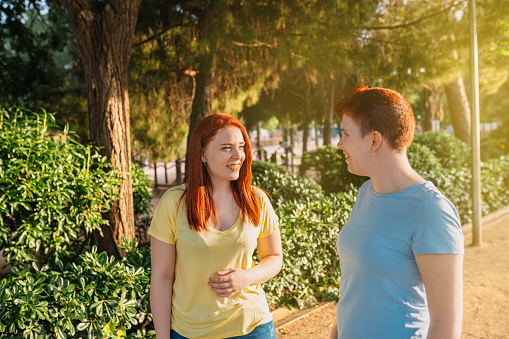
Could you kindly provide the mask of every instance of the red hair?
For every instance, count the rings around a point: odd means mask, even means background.
[[[213,137],[221,130],[228,127],[237,127],[241,132],[245,142],[245,159],[240,171],[238,179],[230,182],[231,187],[235,201],[240,208],[244,219],[247,216],[255,226],[258,226],[260,219],[260,209],[254,193],[251,189],[252,175],[251,169],[252,161],[252,148],[246,128],[236,119],[232,116],[227,114],[213,114],[206,117],[199,122],[192,133],[189,152],[189,171],[185,190],[187,219],[190,227],[198,232],[207,228],[206,222],[210,219],[215,223],[217,220],[216,208],[213,196],[213,191],[211,179],[202,160],[203,149],[205,149]]]
[[[340,119],[345,115],[351,118],[359,124],[363,136],[372,131],[378,131],[386,139],[388,143],[396,152],[401,153],[404,149],[409,147],[413,141],[415,129],[415,119],[413,111],[407,100],[399,93],[393,90],[379,87],[369,88],[366,86],[359,86],[351,91],[336,104],[334,108],[335,113]]]

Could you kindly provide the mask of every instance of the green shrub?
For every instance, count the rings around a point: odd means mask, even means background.
[[[132,180],[133,194],[134,214],[138,216],[146,215],[150,214],[151,210],[151,205],[153,197],[154,197],[152,188],[151,187],[152,183],[150,178],[146,175],[141,166],[137,163],[133,161],[131,170]]]
[[[500,156],[508,154],[509,150],[509,143],[507,139],[499,138],[492,138],[491,136],[488,138],[482,138],[480,144],[480,155],[481,161],[487,161],[491,159],[495,159],[500,157]]]
[[[269,302],[278,305],[296,306],[300,308],[313,303],[317,300],[337,299],[339,295],[338,291],[340,274],[339,261],[336,249],[336,241],[338,233],[346,222],[358,191],[354,189],[347,192],[343,192],[321,197],[315,201],[299,202],[287,202],[280,205],[275,211],[279,217],[283,251],[283,269],[278,275],[263,284]]]
[[[461,169],[452,168],[443,171],[442,175],[438,178],[436,186],[455,206],[459,214],[462,224],[469,223],[472,219],[473,214],[472,205],[471,190],[472,176],[470,168],[466,167]]]
[[[137,249],[137,243],[126,241],[128,256],[120,261],[108,256],[105,252],[98,254],[93,247],[91,252],[81,254],[77,263],[64,263],[59,260],[52,269],[47,264],[40,268],[36,265],[31,269],[13,269],[13,273],[0,282],[0,337],[27,338],[146,338],[154,335],[149,303],[150,253],[149,248]]]
[[[146,232],[150,226],[151,216],[151,207],[153,196],[152,183],[149,177],[145,173],[139,164],[133,161],[131,172],[132,176],[133,196],[134,213],[137,239],[146,240]],[[143,242],[141,245],[145,245]]]
[[[271,195],[275,205],[283,202],[296,200],[300,201],[313,199],[323,194],[320,186],[310,179],[302,176],[297,176],[280,166],[273,163],[256,161],[252,163],[253,184],[260,187],[266,191]]]
[[[348,171],[344,156],[341,151],[334,146],[330,145],[328,146],[324,146],[313,151],[304,153],[302,159],[299,171],[303,176],[308,171],[312,171],[317,177],[318,182],[327,195],[336,192],[342,192],[349,191],[352,185],[359,187],[369,178],[359,176],[352,174]]]
[[[509,205],[509,156],[501,156],[501,157],[487,161],[482,163],[481,168],[481,185],[482,205],[483,215],[487,214],[502,207]]]
[[[418,143],[414,143],[408,148],[407,153],[410,164],[414,170],[418,173],[425,179],[431,181],[436,185],[443,172],[443,169],[439,159],[435,156],[427,146]]]
[[[441,132],[426,132],[424,133],[415,135],[414,142],[415,143],[427,146],[431,151],[440,161],[443,167],[444,168],[449,169],[454,168],[459,169],[460,167],[467,166],[471,163],[471,150],[469,146],[454,136]]]
[[[66,258],[70,260],[85,249],[87,236],[94,230],[99,230],[105,222],[102,217],[102,213],[106,212],[117,195],[117,188],[121,179],[116,170],[107,162],[106,158],[99,155],[95,147],[81,145],[73,139],[73,134],[65,129],[62,133],[50,134],[48,130],[55,122],[53,115],[45,113],[37,114],[16,109],[7,110],[0,109],[0,245],[9,261],[13,264],[24,265],[34,261],[39,264],[56,262]]]

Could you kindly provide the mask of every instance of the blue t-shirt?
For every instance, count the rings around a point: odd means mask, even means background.
[[[452,203],[440,193],[431,182],[419,183],[398,192],[390,194],[379,194],[374,191],[371,180],[367,180],[362,186],[348,221],[339,233],[337,245],[341,268],[340,297],[337,309],[338,339],[356,339],[360,338],[393,339],[426,338],[429,325],[429,317],[424,286],[414,255],[435,253],[464,254],[464,239],[458,214]]]

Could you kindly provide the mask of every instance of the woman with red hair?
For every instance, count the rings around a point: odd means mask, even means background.
[[[189,154],[189,171],[186,184],[171,188],[162,197],[156,209],[148,232],[151,236],[152,270],[150,298],[157,338],[276,338],[274,325],[263,290],[259,284],[273,277],[280,271],[282,264],[282,250],[277,217],[266,194],[260,189],[251,185],[252,149],[246,129],[238,120],[227,114],[213,114],[200,121],[192,133]],[[260,261],[256,266],[253,262],[253,253],[257,248]]]
[[[415,127],[415,117],[409,103],[400,93],[390,89],[361,86],[348,93],[335,107],[335,112],[341,120],[342,135],[337,146],[344,154],[349,171],[354,174],[371,178],[362,185],[348,220],[339,233],[337,244],[341,270],[340,298],[337,308],[336,320],[330,335],[331,339],[369,338],[378,339],[415,339],[420,338],[459,339],[461,335],[462,315],[462,268],[464,248],[464,239],[458,214],[452,203],[437,190],[433,183],[422,178],[410,165],[406,152],[413,140]]]

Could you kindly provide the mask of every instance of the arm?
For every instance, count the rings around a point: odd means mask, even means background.
[[[415,256],[416,261],[424,283],[430,316],[430,324],[427,339],[459,339],[461,335],[463,308],[463,288],[462,277],[463,255],[453,254],[423,254]]]
[[[260,260],[259,264],[249,269],[240,269],[230,268],[216,272],[220,276],[209,278],[209,285],[220,297],[228,297],[239,292],[246,287],[253,284],[258,284],[266,281],[276,275],[281,270],[282,264],[282,249],[279,228],[276,228],[269,236],[257,239],[257,247]]]
[[[175,263],[175,256],[176,252],[174,244],[167,244],[153,237],[151,239],[151,263],[152,271],[151,276],[150,303],[154,321],[155,328],[158,339],[170,339],[172,292]]]

